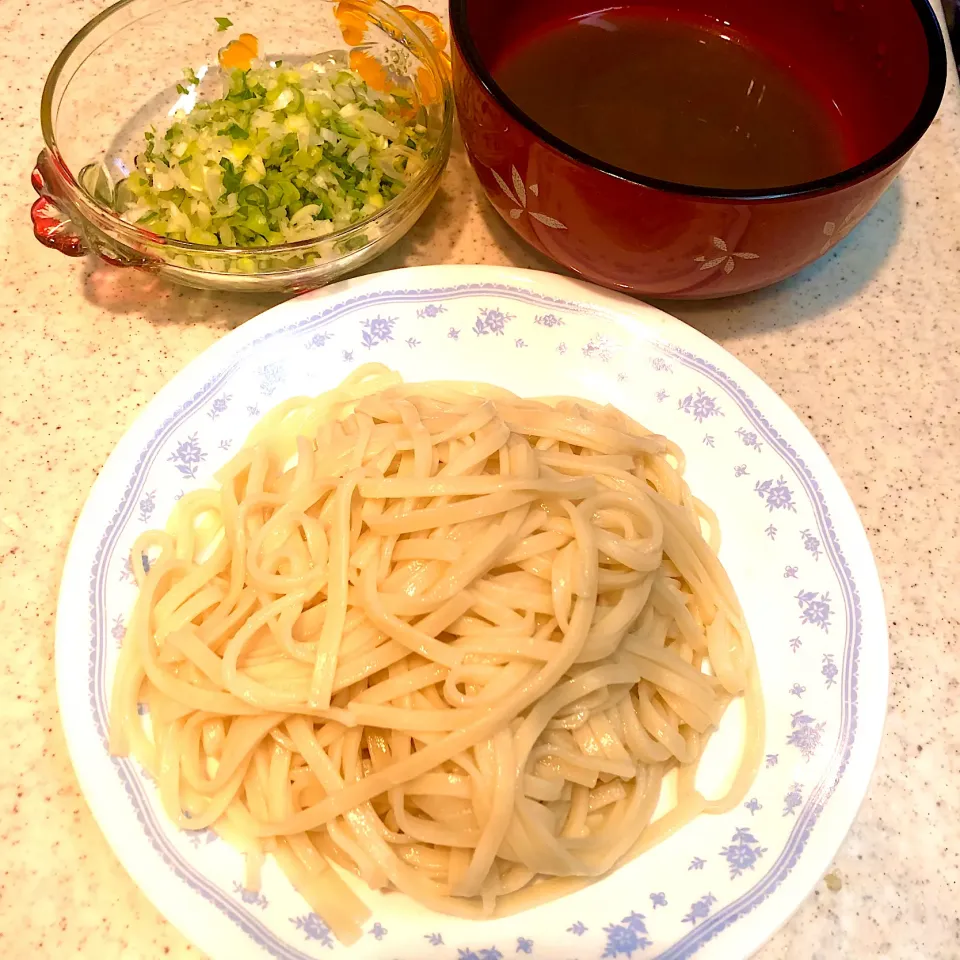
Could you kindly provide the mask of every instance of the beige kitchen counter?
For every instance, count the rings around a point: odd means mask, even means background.
[[[888,610],[892,652],[890,712],[879,764],[868,799],[835,862],[830,888],[823,882],[759,955],[764,960],[826,958],[958,958],[960,951],[960,418],[960,96],[952,67],[945,107],[903,174],[860,227],[826,258],[775,289],[722,302],[666,306],[744,361],[798,412],[830,456],[859,509],[877,558]],[[74,524],[97,471],[138,411],[170,377],[228,330],[276,302],[274,297],[211,296],[165,285],[144,275],[63,257],[36,244],[29,227],[29,172],[41,144],[38,119],[40,90],[47,69],[69,37],[104,5],[86,0],[6,0],[0,7],[2,104],[0,108],[0,753],[0,956],[11,960],[181,958],[200,955],[162,918],[123,871],[91,817],[70,765],[57,709],[53,664],[55,607],[61,569]],[[505,264],[550,269],[550,264],[515,238],[483,199],[458,143],[437,199],[408,237],[369,269],[433,263]]]

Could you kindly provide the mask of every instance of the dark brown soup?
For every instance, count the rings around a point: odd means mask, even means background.
[[[549,132],[590,156],[643,176],[714,189],[775,188],[802,183],[838,173],[851,164],[844,148],[843,117],[828,95],[816,96],[781,59],[768,56],[721,24],[708,25],[627,8],[549,24],[511,46],[492,72],[503,91],[529,116]]]

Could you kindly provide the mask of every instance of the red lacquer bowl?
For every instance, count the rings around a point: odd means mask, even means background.
[[[841,104],[855,135],[861,160],[832,177],[775,190],[714,190],[642,177],[590,157],[544,130],[505,95],[490,73],[505,44],[548,18],[580,16],[606,6],[597,0],[451,0],[451,23],[454,42],[454,92],[468,156],[492,204],[515,231],[547,255],[585,277],[608,286],[653,297],[712,298],[754,290],[782,280],[827,252],[852,230],[883,193],[934,118],[944,92],[947,59],[937,18],[926,0],[807,0],[799,5],[764,0],[674,0],[671,10],[714,17],[772,48],[788,51],[793,67],[815,77]],[[655,0],[646,6],[667,9]]]

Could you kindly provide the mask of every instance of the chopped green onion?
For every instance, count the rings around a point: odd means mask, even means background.
[[[258,184],[251,184],[244,187],[239,191],[238,198],[238,202],[242,205],[250,205],[266,209],[268,206],[268,194],[266,190]]]
[[[278,207],[283,201],[284,192],[281,186],[277,183],[270,183],[266,188],[267,206],[272,209]]]
[[[215,21],[217,24],[217,28],[218,32],[223,32],[233,25],[231,20],[226,17],[214,17]]]
[[[233,163],[228,158],[224,157],[220,159],[219,163],[223,170],[222,181],[223,191],[227,194],[236,192],[240,187],[242,183],[242,172],[236,169]]]
[[[290,92],[292,96],[289,104],[286,108],[289,115],[299,114],[304,110],[305,102],[304,96],[302,91],[299,87],[291,86],[287,88]]]
[[[221,135],[228,136],[235,140],[239,139],[246,140],[250,134],[236,123],[233,123],[225,129],[220,131]]]
[[[256,62],[251,69],[222,72],[223,92],[218,99],[200,100],[187,111],[177,110],[168,129],[160,136],[150,129],[129,177],[118,186],[115,203],[122,217],[130,223],[150,223],[150,229],[166,237],[212,246],[258,247],[323,237],[377,214],[416,178],[433,146],[423,116],[401,97],[372,90],[358,74],[344,67],[344,56],[335,54],[324,62],[309,62],[297,67]],[[191,87],[199,82],[192,70],[184,72]]]

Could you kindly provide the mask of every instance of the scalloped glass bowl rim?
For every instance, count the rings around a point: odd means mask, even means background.
[[[119,0],[90,20],[70,39],[55,60],[43,88],[41,99],[41,128],[44,141],[64,182],[69,201],[77,206],[85,218],[106,219],[121,241],[138,250],[145,245],[162,247],[181,254],[234,260],[243,258],[307,252],[320,245],[347,241],[380,222],[415,207],[425,192],[430,190],[446,165],[447,147],[452,138],[454,105],[451,82],[442,66],[437,50],[422,31],[395,8],[382,0],[369,0],[373,11],[386,11],[390,17],[399,19],[404,38],[412,37],[425,54],[423,58],[439,88],[443,114],[439,138],[422,171],[395,199],[367,218],[326,236],[260,247],[226,247],[198,244],[164,237],[128,223],[112,210],[94,199],[82,188],[60,153],[55,137],[52,104],[55,89],[73,53],[84,39],[113,15],[139,0]],[[367,241],[371,247],[380,239]]]
[[[451,36],[469,71],[494,101],[531,134],[569,159],[597,171],[642,187],[703,200],[781,200],[836,190],[870,178],[895,164],[915,146],[933,122],[945,91],[947,72],[946,49],[938,18],[928,0],[909,0],[924,32],[928,57],[927,81],[918,107],[902,131],[880,150],[862,162],[825,178],[775,189],[720,189],[696,186],[644,176],[598,159],[549,132],[522,110],[497,84],[469,34],[466,17],[468,0],[449,0]]]

